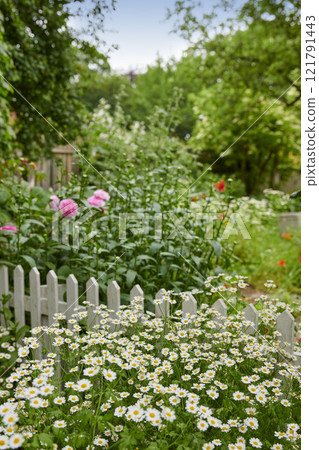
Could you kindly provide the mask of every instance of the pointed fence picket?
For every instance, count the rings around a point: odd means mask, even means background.
[[[5,266],[0,266],[0,296],[7,295],[9,292],[9,285],[8,272],[8,268]],[[5,324],[5,320],[3,314],[0,314],[0,323],[3,327]]]
[[[97,282],[95,278],[91,277],[86,284],[86,301],[95,306],[90,306],[88,312],[88,323],[89,327],[92,327],[98,323],[98,318],[96,314],[94,314],[94,307],[97,307],[99,304],[99,287]]]
[[[258,327],[258,313],[256,309],[252,304],[248,304],[246,308],[243,310],[243,314],[246,320],[252,322],[253,326],[249,325],[245,331],[248,334],[254,335],[257,333]]]
[[[0,266],[0,298],[5,294],[12,294],[8,305],[13,308],[16,322],[18,322],[20,327],[26,324],[26,312],[30,313],[30,324],[32,328],[44,325],[49,325],[55,322],[54,317],[56,313],[66,314],[68,321],[79,306],[79,298],[85,300],[91,304],[88,311],[88,324],[90,328],[97,324],[99,320],[98,315],[94,313],[94,308],[99,307],[99,286],[94,277],[90,278],[86,284],[86,291],[79,296],[78,287],[78,282],[74,275],[69,275],[65,284],[59,284],[57,276],[52,270],[47,274],[46,285],[40,285],[40,274],[35,266],[29,273],[30,289],[30,295],[25,295],[25,276],[23,268],[19,264],[13,271],[13,292],[9,292],[9,275],[7,266]],[[277,317],[277,330],[280,334],[280,346],[292,355],[296,356],[296,364],[300,366],[301,358],[300,353],[294,352],[295,332],[295,321],[291,313],[286,310]],[[107,306],[111,313],[111,318],[116,319],[121,305],[121,290],[116,281],[112,281],[107,287]],[[258,331],[258,313],[255,307],[250,304],[243,311],[243,317],[252,324],[247,325],[246,334],[255,335]],[[193,295],[188,291],[188,298],[182,302],[182,317],[197,316],[197,302]],[[213,306],[217,313],[217,322],[221,324],[227,317],[227,307],[223,299],[218,299]],[[162,303],[155,306],[155,317],[160,318],[168,317],[170,313],[170,303],[165,298]],[[137,297],[143,298],[144,294],[141,286],[137,285],[130,290],[130,299]],[[162,289],[155,295],[155,299],[163,299],[166,290]],[[41,357],[41,348],[37,348],[35,353],[37,358]],[[141,316],[144,310],[144,301],[141,300]],[[117,329],[115,323],[110,326],[111,332]],[[1,326],[5,325],[3,314],[1,314]],[[66,300],[63,298],[66,292]]]

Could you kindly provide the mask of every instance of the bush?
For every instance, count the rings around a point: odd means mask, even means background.
[[[204,192],[193,195],[189,189],[192,178],[190,157],[182,143],[168,135],[167,122],[169,118],[165,112],[158,111],[151,120],[147,131],[140,123],[131,130],[126,130],[119,109],[114,119],[109,115],[107,105],[102,103],[100,109],[96,112],[90,132],[93,150],[92,164],[101,175],[85,164],[80,164],[80,174],[72,176],[70,182],[58,189],[54,194],[61,200],[70,199],[77,203],[79,209],[76,217],[69,221],[57,216],[57,211],[49,206],[51,193],[38,187],[31,187],[18,176],[16,166],[0,182],[5,199],[0,206],[1,226],[14,225],[19,230],[15,233],[5,229],[1,231],[2,263],[13,266],[20,263],[27,270],[36,265],[44,276],[48,270],[54,269],[62,282],[72,272],[82,284],[91,276],[98,278],[103,292],[111,279],[116,279],[120,285],[129,289],[138,282],[147,294],[154,293],[164,286],[177,290],[183,286],[196,287],[203,274],[217,272],[231,263],[233,247],[229,240],[221,240],[227,223],[231,218],[226,214],[237,210],[237,204],[232,195],[231,182],[226,181],[226,188],[217,190],[212,179]],[[101,187],[108,193],[108,200],[93,204],[88,202]],[[81,243],[77,245],[74,239],[73,225],[79,227]],[[58,239],[53,236],[54,226],[58,224],[61,230]]]

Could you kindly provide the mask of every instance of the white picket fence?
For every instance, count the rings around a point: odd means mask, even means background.
[[[3,294],[12,294],[8,305],[13,308],[16,322],[21,326],[25,325],[25,311],[30,312],[31,328],[43,325],[49,325],[54,323],[54,314],[59,313],[65,314],[67,319],[70,319],[75,309],[79,307],[79,299],[87,301],[95,306],[99,306],[99,286],[95,278],[91,278],[86,282],[86,291],[79,296],[78,287],[78,282],[74,275],[69,275],[65,284],[58,284],[58,278],[54,271],[49,271],[46,278],[47,284],[41,286],[39,272],[36,267],[30,271],[29,276],[30,295],[25,295],[25,276],[23,268],[19,265],[14,268],[13,285],[13,292],[9,292],[9,275],[7,266],[0,266],[0,299]],[[295,334],[295,320],[289,311],[285,311],[277,317],[277,331],[281,332],[280,342],[287,352],[296,356],[296,365],[300,365],[300,353],[294,352]],[[107,305],[114,319],[121,306],[121,295],[120,288],[116,281],[112,281],[107,287]],[[245,331],[253,336],[258,329],[258,312],[252,304],[248,304],[243,312],[244,318],[254,324]],[[197,311],[197,303],[192,294],[188,292],[188,300],[184,300],[182,304],[182,310],[184,318],[187,314],[196,315]],[[170,316],[170,304],[167,300],[160,305],[155,305],[155,317]],[[227,307],[222,298],[214,303],[213,308],[221,314],[221,321],[227,317]],[[131,299],[137,296],[143,297],[144,293],[139,285],[135,285],[130,292]],[[161,289],[155,296],[156,299],[162,299],[165,290]],[[4,325],[4,319],[1,314],[1,325]],[[66,301],[63,299],[66,292]]]

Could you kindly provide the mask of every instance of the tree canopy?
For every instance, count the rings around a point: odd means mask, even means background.
[[[15,0],[0,0],[0,21],[2,37],[5,43],[5,57],[9,61],[3,68],[3,75],[11,85],[10,90],[6,97],[10,110],[16,115],[15,128],[17,146],[22,148],[25,154],[44,152],[50,150],[59,137],[46,122],[43,117],[55,127],[68,139],[74,139],[77,135],[81,126],[82,117],[85,112],[83,105],[79,100],[76,78],[79,67],[78,61],[80,53],[89,54],[91,62],[105,61],[106,57],[99,53],[94,45],[89,44],[86,40],[80,39],[70,27],[68,22],[71,17],[85,15],[90,24],[96,17],[99,26],[101,17],[107,12],[114,2],[106,0],[93,0],[84,12],[79,6],[74,8],[73,2],[68,0],[27,0],[23,1]],[[81,6],[82,1],[76,3]]]

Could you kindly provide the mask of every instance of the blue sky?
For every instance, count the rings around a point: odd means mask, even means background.
[[[116,6],[116,10],[106,16],[105,25],[106,30],[101,36],[107,43],[109,47],[112,44],[117,44],[119,48],[110,53],[110,63],[113,70],[121,72],[125,72],[131,69],[142,71],[149,65],[155,62],[159,55],[166,61],[173,56],[179,58],[188,45],[187,42],[174,33],[170,33],[174,22],[165,20],[167,8],[171,8],[175,5],[175,0],[117,0]],[[212,0],[202,0],[204,7],[203,11],[208,11],[216,1]],[[79,24],[73,18],[70,22],[76,29]],[[218,19],[222,20],[225,19],[225,12]],[[90,1],[86,0],[84,4]]]
[[[119,0],[116,7],[116,11],[110,15],[108,28],[114,29],[116,33],[107,33],[106,36],[119,46],[118,50],[111,53],[110,58],[111,67],[118,70],[123,69],[135,68],[142,69],[156,60],[158,54],[166,60],[171,56],[175,56],[179,57],[187,47],[187,43],[175,34],[169,34],[172,27],[172,23],[165,20],[166,11],[167,7],[172,5],[175,1],[165,0]]]

